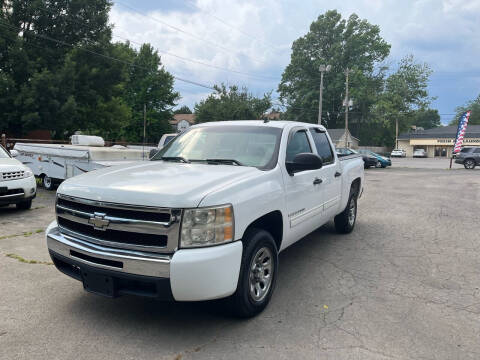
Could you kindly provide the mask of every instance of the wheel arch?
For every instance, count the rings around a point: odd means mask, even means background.
[[[255,228],[260,229],[267,231],[271,234],[275,241],[278,250],[279,252],[282,243],[283,237],[283,216],[280,210],[276,210],[268,213],[258,218],[249,224],[245,230],[243,234],[244,236],[248,230]]]
[[[359,177],[353,180],[350,187],[350,192],[354,191],[353,192],[357,198],[360,194],[360,191],[362,183],[361,182],[361,178]]]

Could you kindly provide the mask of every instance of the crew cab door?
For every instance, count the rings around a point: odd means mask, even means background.
[[[333,148],[331,142],[327,136],[326,132],[317,127],[313,127],[309,129],[314,142],[317,153],[322,159],[323,163],[320,176],[322,180],[320,187],[323,195],[323,202],[322,223],[325,223],[332,219],[338,212],[338,208],[341,202],[341,187],[342,183],[341,179],[342,175],[341,166],[339,160],[335,157]]]
[[[282,166],[285,187],[286,207],[288,219],[288,235],[285,239],[288,245],[308,234],[320,226],[321,213],[323,209],[322,191],[319,182],[321,175],[322,169],[302,171],[291,175],[287,172],[285,166]],[[311,136],[307,128],[303,127],[296,127],[292,129],[288,135],[288,140],[284,156],[284,162],[292,161],[295,156],[300,153],[314,153],[314,148]]]

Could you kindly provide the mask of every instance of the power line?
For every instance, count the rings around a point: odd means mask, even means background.
[[[114,61],[122,63],[133,66],[138,68],[142,68],[147,70],[151,69],[144,67],[140,66],[132,62],[120,59],[107,55],[103,54],[87,49],[81,47],[76,45],[67,43],[63,41],[55,39],[45,35],[37,34],[31,31],[25,31],[24,33],[46,40],[57,43],[62,45],[67,46],[95,55]],[[172,74],[172,77],[177,80],[180,81],[215,91],[215,88],[195,81],[184,79]],[[2,26],[11,28],[15,30],[19,30],[11,25],[4,22],[4,21],[0,20],[0,25]]]
[[[210,64],[200,61],[194,59],[190,59],[167,51],[156,48],[156,50],[165,55],[177,58],[185,62],[189,62],[212,68],[223,71],[237,74],[245,76],[262,80],[279,80],[276,78],[263,76],[240,71],[223,67],[216,65]],[[72,17],[68,19],[86,28],[90,29],[94,29],[94,27],[76,19]],[[143,43],[138,42],[119,35],[112,34],[112,36],[141,46]],[[56,15],[56,13],[46,8],[42,8],[42,10],[48,13]]]
[[[144,12],[130,6],[120,1],[116,1],[115,3],[119,4],[124,7],[129,9],[147,18],[149,18],[163,25],[194,38],[200,41],[207,43],[211,46],[221,49],[225,52],[230,53],[239,53],[239,52],[225,47],[217,43],[201,37],[186,31],[178,27],[171,25]],[[249,57],[252,61],[262,64],[264,63],[253,58]]]

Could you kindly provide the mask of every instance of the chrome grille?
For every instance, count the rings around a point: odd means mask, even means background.
[[[24,171],[14,171],[10,172],[6,172],[0,173],[1,177],[1,179],[5,181],[10,180],[22,179],[24,176]]]
[[[59,194],[56,203],[57,222],[62,233],[93,243],[116,248],[165,253],[172,253],[178,248],[179,224],[181,216],[181,210],[163,208],[135,206],[103,202],[71,197]]]

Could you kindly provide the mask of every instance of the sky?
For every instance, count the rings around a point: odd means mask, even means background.
[[[272,89],[274,99],[279,97],[276,91],[283,71],[290,61],[292,42],[307,33],[312,22],[327,10],[336,9],[346,18],[353,13],[380,27],[382,37],[393,46],[387,62],[394,69],[399,60],[410,53],[419,62],[427,62],[433,70],[429,85],[429,95],[436,98],[431,105],[441,113],[442,123],[447,124],[454,116],[455,108],[480,95],[480,0],[326,0],[237,0],[115,0],[110,15],[115,41],[130,40],[133,46],[148,42],[157,49],[167,70],[177,77],[175,87],[182,97],[179,104],[191,107],[212,92],[208,87],[219,84],[246,86],[254,95],[261,96]],[[189,80],[207,87],[198,86],[178,79]]]

